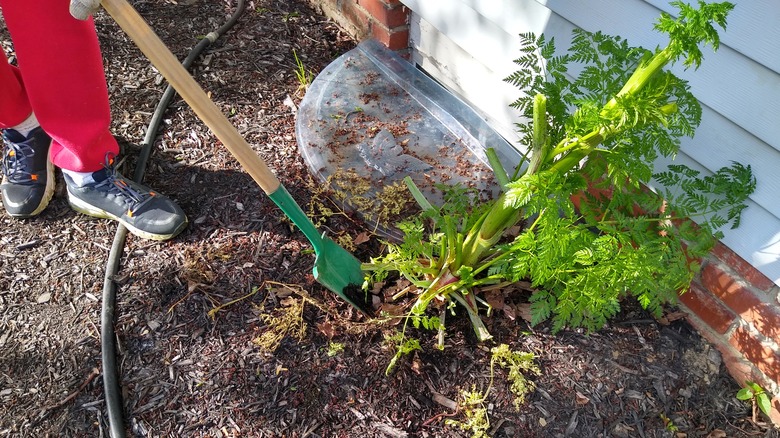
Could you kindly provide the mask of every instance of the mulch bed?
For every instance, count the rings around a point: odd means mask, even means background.
[[[179,238],[161,244],[128,237],[116,282],[119,286],[115,323],[119,349],[118,360],[128,437],[435,437],[471,436],[444,422],[466,419],[457,405],[463,390],[486,389],[490,381],[490,345],[477,345],[465,317],[450,318],[445,350],[435,350],[431,332],[408,331],[422,341],[424,349],[400,360],[395,372],[384,375],[393,351],[383,339],[399,327],[369,322],[313,280],[311,246],[179,99],[169,109],[146,174],[146,182],[177,200],[189,215],[191,225]],[[739,387],[728,375],[716,350],[699,337],[682,318],[664,326],[628,302],[621,314],[604,329],[591,335],[571,330],[552,335],[546,325],[531,327],[522,320],[496,316],[485,319],[497,342],[535,354],[542,374],[531,377],[537,388],[516,412],[503,369],[498,369],[486,402],[493,437],[778,437],[777,430],[752,421],[751,408],[734,397]],[[0,437],[103,437],[109,434],[102,383],[99,326],[105,264],[116,228],[113,223],[79,216],[68,207],[60,185],[54,201],[39,218],[19,221],[0,212]],[[382,242],[352,215],[337,210],[325,216],[321,205],[334,206],[308,172],[296,148],[294,107],[301,97],[292,50],[315,73],[356,43],[303,1],[252,1],[236,27],[209,49],[194,67],[193,74],[306,211],[312,211],[323,230],[355,245],[353,251],[362,260],[382,252]],[[103,49],[114,114],[114,133],[138,144],[166,84],[106,14],[95,18]],[[133,3],[181,60],[200,37],[220,26],[232,12],[232,2],[209,0],[146,0]],[[127,174],[131,174],[137,148],[128,147]]]

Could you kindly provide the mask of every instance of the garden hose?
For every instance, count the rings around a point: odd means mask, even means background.
[[[103,373],[104,391],[111,438],[122,438],[126,436],[123,411],[123,405],[117,370],[116,351],[116,337],[114,329],[114,313],[116,302],[116,284],[114,279],[119,269],[120,261],[127,235],[127,229],[120,224],[117,228],[106,266],[102,299],[101,322],[101,354]],[[175,94],[174,88],[168,84],[151,118],[137,161],[133,178],[137,183],[142,181],[155,139],[164,114]],[[182,63],[188,69],[204,50],[235,25],[245,8],[244,0],[238,0],[234,13],[221,27],[205,36],[191,51]]]

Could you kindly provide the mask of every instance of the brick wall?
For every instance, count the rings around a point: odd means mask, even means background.
[[[754,381],[774,394],[772,420],[775,424],[780,425],[780,288],[726,246],[719,244],[710,257],[702,262],[702,271],[689,292],[681,296],[681,306],[688,314],[688,321],[721,352],[725,363],[730,373],[741,386],[746,381]],[[397,0],[307,0],[315,7],[320,9],[356,39],[375,38],[390,48],[408,54],[409,22],[410,11]]]
[[[680,299],[681,305],[688,313],[688,321],[721,352],[726,366],[737,382],[743,386],[745,381],[755,381],[773,394],[771,419],[776,425],[780,425],[780,384],[780,288],[769,279],[724,245],[718,244],[711,255],[702,263],[702,271],[688,293],[682,295]]]
[[[332,19],[343,29],[358,40],[373,38],[381,42],[391,49],[407,54],[408,50],[409,34],[409,20],[410,10],[401,4],[400,0],[308,0],[311,5],[320,10],[328,17]]]

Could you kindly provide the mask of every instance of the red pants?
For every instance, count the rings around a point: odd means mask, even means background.
[[[16,52],[18,68],[0,60],[0,127],[7,128],[19,124],[34,112],[42,127],[52,137],[51,160],[58,167],[74,171],[90,172],[101,169],[107,152],[118,153],[118,145],[109,130],[110,112],[107,87],[99,44],[92,20],[79,21],[69,15],[69,0],[0,0],[0,6]]]

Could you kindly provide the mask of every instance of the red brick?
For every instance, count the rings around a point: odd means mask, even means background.
[[[774,397],[771,402],[772,409],[769,410],[769,419],[774,423],[775,427],[780,427],[780,397]]]
[[[776,397],[772,399],[771,404],[772,408],[769,416],[772,421],[776,427],[780,427],[780,397]]]
[[[391,6],[380,0],[358,0],[357,4],[361,6],[378,22],[390,29],[406,25],[408,17],[408,10],[402,6]]]
[[[341,8],[340,10],[345,19],[358,28],[360,33],[366,34],[370,25],[370,18],[367,12],[362,8],[358,6],[356,2],[352,1],[341,2]]]
[[[687,320],[696,331],[702,336],[721,353],[724,364],[732,377],[741,387],[747,381],[757,382],[765,387],[768,386],[769,381],[764,374],[759,371],[753,364],[744,358],[740,352],[729,343],[725,337],[715,332],[699,318],[689,315]]]
[[[371,33],[373,37],[384,44],[392,50],[398,50],[407,49],[409,42],[409,32],[407,28],[399,30],[395,30],[391,31],[382,26],[375,23],[371,28]]]
[[[701,319],[705,323],[718,333],[723,334],[729,329],[734,319],[735,315],[710,293],[704,289],[697,283],[692,283],[689,291],[680,296],[680,302]]]
[[[735,349],[729,346],[727,350],[719,348],[725,366],[729,373],[740,386],[744,386],[746,381],[760,381],[765,379],[756,375],[759,374],[753,364],[736,352]]]
[[[774,286],[774,282],[759,271],[749,263],[726,246],[719,242],[713,249],[712,254],[734,270],[749,283],[755,287],[763,291],[768,291]]]
[[[702,270],[701,277],[702,284],[719,298],[732,310],[738,314],[745,320],[753,324],[760,333],[769,338],[780,340],[780,311],[774,306],[761,300],[751,288],[747,287],[735,279],[728,273],[715,264],[707,263]]]
[[[729,340],[729,343],[739,351],[745,358],[751,362],[770,379],[775,382],[780,382],[780,354],[769,347],[761,343],[749,330],[744,327],[738,327]]]
[[[748,381],[753,381],[765,388],[769,387],[771,383],[770,379],[753,365],[752,363],[745,359],[739,351],[726,341],[726,338],[716,333],[705,323],[699,318],[694,315],[689,315],[687,321],[712,345],[721,353],[723,362],[729,373],[738,385],[743,386]],[[772,401],[773,407],[770,416],[775,425],[780,426],[780,400],[776,398]]]

